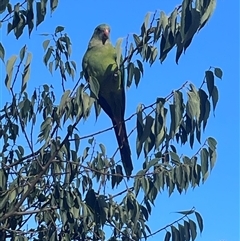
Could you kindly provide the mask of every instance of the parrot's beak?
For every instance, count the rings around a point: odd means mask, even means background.
[[[106,38],[109,38],[109,29],[107,28],[105,29],[104,30],[104,34]]]

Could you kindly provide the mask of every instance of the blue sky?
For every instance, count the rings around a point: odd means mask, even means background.
[[[239,8],[235,0],[235,5],[230,5],[227,1],[219,0],[215,11],[212,17],[205,27],[195,36],[185,55],[181,57],[178,65],[174,62],[175,56],[174,48],[162,64],[157,60],[150,69],[147,63],[144,67],[145,72],[138,88],[133,85],[127,92],[126,118],[135,112],[139,103],[149,104],[155,101],[156,97],[165,97],[173,90],[179,88],[187,79],[199,87],[203,79],[205,70],[212,66],[221,68],[224,72],[223,80],[217,80],[220,98],[215,115],[215,118],[212,114],[202,140],[209,136],[216,138],[218,142],[217,148],[218,156],[216,165],[206,183],[194,189],[189,189],[187,193],[180,195],[175,191],[169,199],[167,191],[159,195],[156,204],[148,224],[153,232],[171,222],[178,216],[173,212],[190,209],[194,206],[202,215],[204,219],[204,232],[197,237],[197,241],[235,241],[239,240],[239,96]],[[42,42],[46,39],[38,34],[43,33],[52,33],[57,25],[63,25],[71,39],[73,52],[72,59],[76,61],[78,68],[78,75],[81,70],[81,61],[94,28],[101,23],[107,23],[111,25],[111,40],[115,44],[118,37],[124,37],[132,33],[139,33],[142,22],[147,11],[153,12],[157,9],[170,13],[181,1],[144,1],[140,3],[136,1],[116,1],[111,3],[107,1],[95,1],[91,0],[81,4],[80,1],[63,1],[51,17],[48,12],[45,22],[38,27],[37,31],[33,31],[30,40],[27,36],[27,32],[17,41],[12,33],[7,37],[5,27],[0,33],[0,38],[5,46],[7,59],[14,54],[18,54],[22,46],[26,43],[29,51],[33,53],[33,60],[29,85],[30,92],[36,87],[44,83],[53,84],[56,95],[61,96],[60,81],[58,72],[52,77],[42,62],[43,54]],[[96,123],[93,116],[79,126],[81,136],[101,130],[110,126],[110,121],[103,112]],[[97,136],[98,143],[104,143],[110,156],[115,151],[116,145],[114,133],[111,131]],[[1,84],[0,91],[0,108],[8,98],[9,94],[4,86],[4,65],[0,63]],[[135,143],[136,133],[130,137],[131,145],[136,172],[141,167],[142,159],[136,159],[135,150]],[[200,146],[195,143],[193,151],[189,148],[178,149],[179,154],[193,155]],[[134,126],[136,121],[133,119],[126,124],[129,132]],[[165,233],[161,233],[149,240],[162,240]],[[70,81],[69,87],[74,84]],[[121,191],[120,187],[117,191]]]

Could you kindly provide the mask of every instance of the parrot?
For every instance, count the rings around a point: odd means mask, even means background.
[[[116,50],[110,41],[110,26],[107,24],[101,24],[96,27],[90,40],[82,61],[82,65],[83,75],[88,83],[91,79],[91,78],[97,80],[99,84],[99,89],[98,96],[96,96],[97,102],[104,111],[110,118],[114,127],[114,129],[120,152],[121,159],[125,172],[128,178],[132,174],[133,166],[131,156],[131,152],[128,140],[125,122],[124,123],[125,105],[124,73],[123,66],[119,68],[117,62],[117,57]]]

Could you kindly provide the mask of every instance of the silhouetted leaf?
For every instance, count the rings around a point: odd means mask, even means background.
[[[55,34],[59,33],[60,32],[64,31],[64,27],[62,26],[57,26],[55,30]]]
[[[36,27],[41,23],[43,22],[46,14],[46,5],[47,1],[43,0],[40,1],[42,2],[36,2],[36,10],[37,14],[36,21]]]
[[[139,68],[135,67],[134,70],[134,78],[136,87],[138,87],[139,81],[140,83],[140,78],[141,76]]]
[[[165,236],[164,241],[170,241],[171,235],[172,234],[168,231],[167,231]]]
[[[130,62],[127,67],[127,87],[130,87],[132,83],[132,81],[134,74],[134,64],[131,62]]]
[[[212,94],[214,87],[214,76],[212,71],[206,71],[205,74],[207,85],[208,90],[210,98],[212,95]]]
[[[201,216],[198,212],[195,212],[195,214],[198,224],[201,234],[203,230],[203,220]]]
[[[206,179],[205,180],[205,175],[208,171],[208,158],[209,154],[206,148],[203,148],[200,153],[201,159],[201,169],[204,182]]]
[[[190,219],[189,220],[189,224],[191,233],[192,241],[194,241],[197,235],[197,230],[195,222]]]
[[[136,61],[139,69],[142,75],[143,75],[143,73],[144,71],[142,62],[139,60]]]
[[[9,0],[2,0],[0,3],[0,14],[2,14],[5,10],[9,2]]]
[[[0,44],[0,58],[3,62],[4,64],[5,52],[4,48],[1,42]]]
[[[213,89],[212,93],[212,97],[213,111],[215,110],[219,97],[218,94],[218,90],[216,86],[214,86]]]
[[[178,229],[172,225],[171,225],[172,239],[172,240],[176,241],[180,241],[180,235]]]
[[[189,221],[188,223],[185,219],[184,221],[184,225],[185,235],[185,239],[186,241],[190,241],[190,228]]]
[[[221,79],[222,79],[223,73],[221,69],[219,68],[214,68],[214,72],[215,76]]]

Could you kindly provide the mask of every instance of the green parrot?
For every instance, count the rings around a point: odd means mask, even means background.
[[[94,32],[89,43],[88,48],[83,58],[82,64],[85,80],[90,81],[92,77],[99,82],[99,92],[97,98],[98,103],[110,118],[112,122],[116,136],[124,169],[127,176],[131,175],[133,168],[131,157],[131,153],[124,120],[125,106],[124,74],[124,68],[119,69],[117,65],[117,58],[116,51],[110,41],[110,27],[106,24],[101,24],[95,28]]]

